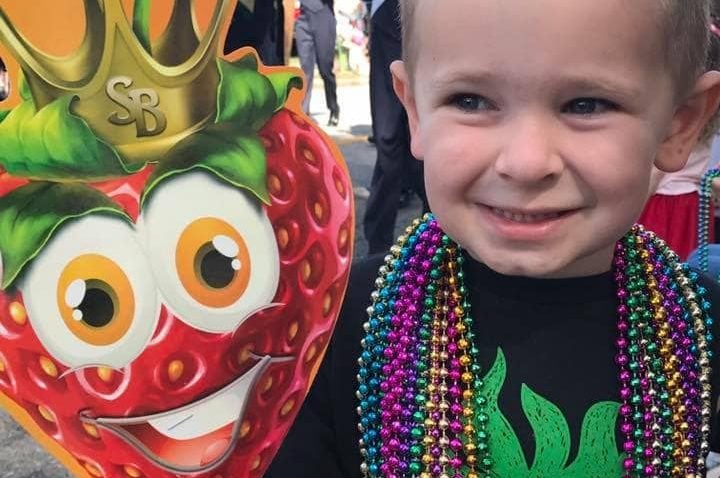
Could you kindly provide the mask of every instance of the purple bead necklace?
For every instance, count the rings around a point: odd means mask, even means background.
[[[358,377],[360,447],[364,460],[361,468],[366,477],[476,478],[493,476],[486,406],[470,308],[463,270],[464,257],[459,246],[444,234],[431,214],[413,223],[393,247],[380,270],[368,315]],[[669,248],[651,233],[636,225],[616,246],[613,264],[618,299],[617,348],[616,364],[619,376],[620,418],[619,422],[624,458],[619,473],[622,477],[677,476],[702,476],[709,447],[710,391],[710,319],[704,288],[697,284],[697,275],[680,262]]]

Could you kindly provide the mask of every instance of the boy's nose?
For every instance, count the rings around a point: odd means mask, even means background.
[[[495,169],[500,176],[508,180],[524,183],[535,183],[550,180],[560,175],[564,169],[564,163],[561,156],[555,147],[553,127],[549,121],[541,118],[521,120],[507,125],[504,143],[495,164]]]

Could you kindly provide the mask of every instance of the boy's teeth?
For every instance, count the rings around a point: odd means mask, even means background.
[[[492,208],[493,212],[498,215],[507,219],[515,222],[528,223],[539,222],[551,219],[555,219],[561,215],[557,213],[529,214],[523,214],[515,213],[508,211],[496,208]]]

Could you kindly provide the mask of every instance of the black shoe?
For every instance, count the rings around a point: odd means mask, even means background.
[[[339,111],[335,110],[337,111],[331,111],[330,114],[327,125],[333,127],[337,127],[339,123]]]

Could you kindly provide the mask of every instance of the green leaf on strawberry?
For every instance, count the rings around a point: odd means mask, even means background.
[[[221,180],[237,187],[247,189],[264,203],[270,203],[266,185],[266,154],[261,139],[254,133],[238,129],[231,123],[211,125],[180,142],[158,165],[147,182],[142,199],[142,204],[145,204],[155,187],[163,181],[173,176],[193,170],[205,170]]]
[[[65,183],[34,182],[17,189],[0,198],[0,258],[2,262],[2,281],[0,285],[3,290],[11,286],[17,279],[27,264],[38,255],[51,238],[63,224],[70,220],[93,214],[110,214],[131,222],[131,220],[118,205],[102,193],[85,185]]]
[[[56,100],[37,111],[31,100],[26,100],[8,114],[0,124],[0,165],[13,175],[19,177],[56,181],[81,181],[101,180],[133,173],[140,169],[143,165],[131,167],[125,164],[115,150],[96,136],[85,121],[70,111],[75,97],[69,95]]]
[[[251,192],[262,202],[269,204],[269,198],[266,186],[266,151],[257,133],[285,103],[291,90],[302,87],[302,79],[296,75],[287,72],[264,75],[257,71],[258,66],[256,58],[252,53],[233,63],[218,59],[220,76],[215,123],[187,137],[170,150],[160,162],[149,179],[142,198],[142,205],[146,202],[151,193],[158,184],[172,176],[193,170],[203,169],[228,183]]]
[[[284,106],[290,91],[294,88],[302,88],[302,79],[296,75],[289,73],[271,73],[267,76],[257,71],[258,66],[256,58],[252,53],[233,63],[218,59],[218,66],[220,74],[220,82],[217,99],[216,123],[230,122],[242,127],[247,127],[255,131],[261,129],[274,113]]]

